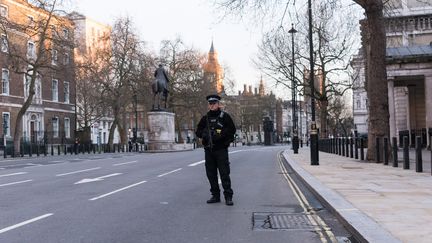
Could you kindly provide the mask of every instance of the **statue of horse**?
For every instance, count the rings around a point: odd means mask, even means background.
[[[168,108],[167,107],[167,101],[169,90],[168,92],[168,87],[169,79],[167,74],[165,70],[161,64],[160,64],[158,68],[156,70],[154,75],[155,79],[153,80],[152,87],[154,97],[153,98],[153,103],[152,110],[161,110],[160,106],[160,102],[162,97],[164,98],[164,109]],[[156,104],[157,102],[157,108],[156,106],[155,108]]]

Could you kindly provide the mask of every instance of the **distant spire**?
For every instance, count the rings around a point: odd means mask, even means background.
[[[214,51],[214,46],[213,41],[212,39],[210,51],[208,52],[213,53]]]
[[[261,74],[261,78],[259,86],[259,94],[260,96],[264,96],[265,94],[264,84],[263,79]]]

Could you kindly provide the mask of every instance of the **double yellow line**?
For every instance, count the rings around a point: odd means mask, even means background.
[[[304,210],[307,217],[312,223],[322,242],[325,243],[329,242],[336,243],[338,242],[331,229],[321,218],[310,204],[302,192],[293,179],[289,174],[283,162],[282,155],[283,151],[278,153],[278,160],[280,168],[284,177],[288,183],[293,192],[300,204]]]

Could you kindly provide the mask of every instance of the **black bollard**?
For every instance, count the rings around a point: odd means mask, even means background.
[[[353,158],[354,157],[353,144],[353,138],[350,138],[349,142],[350,144],[350,158]]]
[[[376,142],[375,146],[376,150],[376,156],[375,154],[376,158],[375,159],[377,163],[381,162],[380,157],[380,138],[378,137],[376,137]]]
[[[346,157],[349,157],[349,140],[351,140],[347,137],[345,140],[346,153]]]
[[[358,157],[358,139],[357,134],[354,139],[354,158],[357,159],[358,159],[359,155]]]
[[[54,153],[53,144],[51,144],[51,154],[53,157]]]
[[[342,138],[338,138],[337,142],[338,152],[337,154],[340,155],[342,155],[342,147],[341,149]]]
[[[21,157],[24,157],[24,146],[22,142],[21,144],[21,149],[20,154],[21,152]]]
[[[60,149],[60,145],[57,146],[58,152],[57,150],[57,155],[60,155],[61,154]]]
[[[67,145],[64,145],[64,155],[67,155]]]
[[[385,137],[383,141],[384,146],[383,144],[384,160],[384,165],[388,165],[389,160],[388,153],[388,138]]]
[[[398,154],[397,139],[398,138],[394,137],[392,138],[393,158],[393,167],[398,167]]]
[[[47,149],[47,144],[44,144],[44,156],[47,156],[47,151],[48,147]]]
[[[409,157],[409,143],[408,138],[409,137],[405,136],[403,138],[403,158],[404,160],[403,169],[408,169],[410,168]]]
[[[7,146],[4,146],[3,151],[3,157],[6,158],[7,158]]]
[[[342,156],[345,156],[345,138],[342,138],[341,142],[342,152]]]
[[[423,172],[422,159],[422,138],[419,136],[417,136],[416,139],[416,172]]]
[[[29,157],[32,157],[32,145],[33,144],[29,143]]]
[[[360,159],[363,160],[364,160],[364,143],[363,138],[360,138]]]
[[[39,144],[37,144],[36,151],[37,157],[41,156],[40,155],[40,151]]]

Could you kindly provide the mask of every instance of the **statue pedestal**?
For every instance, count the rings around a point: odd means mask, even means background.
[[[175,127],[174,118],[175,114],[170,112],[160,111],[152,111],[147,113],[148,121],[148,151],[169,151],[174,150],[175,140]]]

